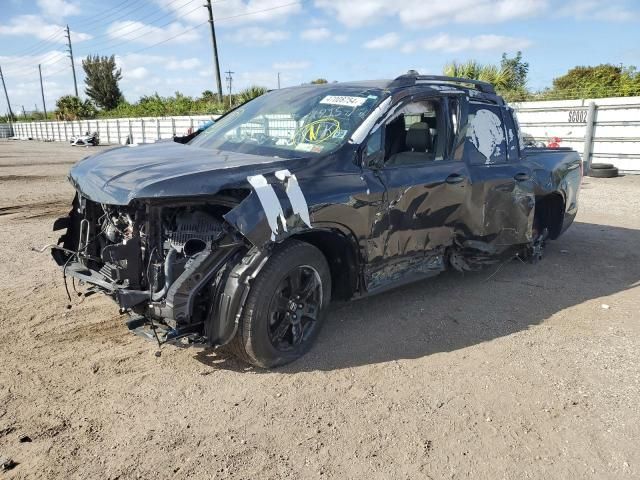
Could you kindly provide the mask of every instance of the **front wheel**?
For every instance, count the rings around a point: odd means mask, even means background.
[[[331,292],[331,278],[328,264],[322,253],[315,246],[295,240],[289,240],[276,249],[252,284],[243,311],[236,336],[231,343],[231,347],[236,355],[247,362],[260,367],[267,368],[285,364],[297,359],[307,352],[318,335],[323,322],[323,314],[330,302]]]

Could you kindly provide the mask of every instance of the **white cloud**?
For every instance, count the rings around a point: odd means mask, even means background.
[[[194,58],[180,59],[173,59],[166,63],[166,68],[169,70],[189,70],[194,69],[201,66],[201,62],[198,58],[192,57]]]
[[[63,32],[64,27],[50,22],[37,15],[19,15],[12,18],[8,24],[0,25],[0,35],[24,36],[35,37],[42,40],[47,40],[52,43],[58,43],[62,44],[66,43],[66,38]],[[89,34],[78,32],[72,30],[71,35],[74,43],[81,42],[93,38]]]
[[[640,17],[640,13],[627,8],[626,2],[611,0],[607,1],[597,0],[587,0],[575,1],[575,0],[566,4],[556,12],[559,17],[572,17],[578,20],[585,20],[596,19],[602,21],[624,22],[631,21],[637,21]]]
[[[121,56],[116,56],[116,65],[123,70],[123,77],[129,77],[133,71],[141,67],[147,67],[152,66],[164,68],[167,70],[194,70],[202,65],[201,60],[195,57],[187,58],[178,58],[174,56],[148,55],[134,53]]]
[[[37,0],[37,3],[43,15],[48,18],[61,19],[67,16],[76,15],[80,14],[81,10],[79,6],[73,3],[62,0]]]
[[[244,27],[246,28],[241,28],[234,32],[229,38],[232,42],[255,46],[268,46],[276,42],[284,41],[289,38],[289,33],[282,30],[269,30],[259,27]]]
[[[439,2],[430,2],[426,6],[424,0],[406,0],[391,2],[387,0],[315,0],[316,7],[323,9],[347,26],[353,28],[382,21],[389,17],[397,16],[404,25],[415,27],[430,27],[434,25],[452,22],[461,23],[494,23],[506,21],[518,18],[526,18],[539,15],[548,9],[548,0],[450,0]]]
[[[286,62],[273,63],[273,69],[278,71],[285,70],[303,70],[308,69],[312,64],[308,61],[290,61]]]
[[[328,28],[324,27],[318,28],[313,28],[305,30],[301,32],[300,37],[305,40],[314,41],[318,41],[326,39],[332,36],[332,32]]]
[[[132,79],[139,80],[145,78],[149,75],[149,71],[144,67],[137,67],[132,69],[127,72],[127,78]]]
[[[187,43],[192,42],[199,38],[199,33],[195,30],[189,30],[191,27],[186,26],[178,22],[174,22],[162,28],[136,21],[127,20],[125,21],[118,21],[111,23],[107,29],[107,33],[110,38],[118,40],[124,40],[137,42],[146,45],[150,45],[170,39],[171,43]]]
[[[399,42],[400,39],[398,33],[391,32],[366,42],[364,45],[365,48],[372,49],[386,49],[395,47]]]
[[[34,110],[34,102],[37,102],[38,110],[42,110],[38,72],[37,64],[41,64],[47,109],[51,111],[55,109],[55,102],[61,95],[73,94],[73,83],[69,60],[64,51],[51,50],[38,55],[16,56],[0,56],[0,66],[1,64],[13,110],[17,115],[21,110],[21,105],[24,105],[26,111]],[[82,68],[77,65],[78,82],[82,82]]]
[[[348,40],[348,35],[344,34],[337,34],[335,35],[334,36],[334,41],[337,43],[342,44],[347,42]]]
[[[531,45],[529,39],[489,34],[469,37],[453,36],[443,33],[424,39],[415,41],[404,45],[401,50],[405,53],[409,53],[419,49],[430,51],[439,51],[453,53],[464,51],[487,51],[491,50],[500,51],[512,51],[524,49]]]
[[[270,25],[284,20],[302,11],[301,1],[296,3],[280,0],[226,0],[222,1],[213,1],[212,5],[216,26],[225,27],[269,22]],[[186,0],[178,2],[174,0],[154,0],[165,10],[173,11],[178,15],[185,15],[182,19],[187,22],[195,24],[208,20],[206,8],[197,8],[186,15],[185,8],[190,11],[192,4]]]

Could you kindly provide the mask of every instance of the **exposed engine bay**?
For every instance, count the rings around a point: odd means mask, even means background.
[[[129,328],[134,329],[151,324],[152,333],[159,342],[184,337],[204,343],[220,342],[220,338],[212,336],[214,318],[220,305],[214,305],[213,299],[221,299],[227,277],[236,263],[251,248],[241,236],[231,231],[221,218],[231,206],[209,204],[194,206],[169,205],[155,206],[148,203],[117,206],[100,204],[76,195],[69,217],[58,219],[53,230],[68,229],[51,252],[57,263],[63,267],[65,277],[70,276],[88,285],[88,294],[100,291],[109,295],[119,304],[121,313],[137,314]]]

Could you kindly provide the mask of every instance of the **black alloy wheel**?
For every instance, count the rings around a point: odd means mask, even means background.
[[[272,299],[269,310],[269,338],[274,348],[282,352],[290,351],[296,346],[309,339],[313,331],[318,325],[317,321],[323,298],[322,285],[319,273],[312,267],[308,265],[300,265],[290,272],[280,282]]]

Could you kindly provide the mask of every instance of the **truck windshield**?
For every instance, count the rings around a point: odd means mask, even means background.
[[[345,143],[353,132],[388,93],[381,89],[344,86],[307,86],[271,91],[241,106],[223,117],[191,141],[190,145],[204,148],[286,158],[323,155],[337,149]]]

